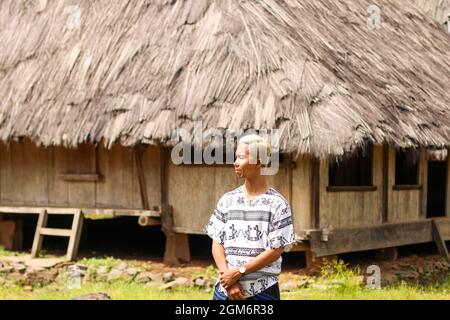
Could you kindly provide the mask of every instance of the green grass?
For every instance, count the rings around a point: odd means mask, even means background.
[[[104,292],[111,296],[114,300],[210,300],[213,294],[199,289],[193,288],[179,289],[166,291],[160,290],[158,287],[148,288],[141,284],[125,282],[117,282],[111,283],[99,282],[84,285],[79,289],[70,290],[63,287],[57,290],[48,287],[40,288],[35,288],[32,292],[24,291],[22,287],[16,286],[9,288],[0,287],[0,300],[67,300],[83,294],[95,292]],[[285,292],[281,293],[282,300],[407,300],[411,299],[427,300],[431,299],[442,300],[450,300],[450,275],[447,280],[438,285],[433,285],[422,287],[403,283],[398,285],[380,289],[368,289],[364,287],[354,286],[345,286],[341,288],[337,288],[322,290],[311,288],[299,289],[294,292],[287,293]]]
[[[304,288],[298,288],[290,292],[282,292],[281,296],[282,300],[406,300],[410,299],[427,300],[431,299],[442,300],[450,300],[450,275],[445,276],[440,282],[432,283],[425,285],[409,284],[404,282],[379,289],[369,289],[361,283],[361,270],[357,267],[351,268],[342,261],[334,261],[326,264],[322,269],[321,276],[316,278]],[[0,300],[66,300],[86,293],[105,292],[115,300],[212,300],[212,293],[198,288],[189,288],[170,290],[159,290],[159,286],[147,287],[143,284],[126,281],[116,281],[112,283],[104,282],[92,282],[82,285],[80,289],[69,290],[62,285],[58,288],[53,285],[45,287],[36,287],[31,291],[26,291],[23,287],[15,286],[6,288],[0,285]],[[86,265],[91,271],[100,266],[105,266],[111,269],[124,261],[111,257],[93,258],[80,260],[79,263]],[[218,276],[214,267],[210,265],[201,272],[191,273],[192,279],[201,276],[214,279]],[[1,249],[0,254],[9,253],[11,252]]]
[[[22,287],[16,286],[9,288],[0,287],[0,300],[68,300],[86,293],[101,292],[107,293],[113,300],[206,300],[211,299],[213,293],[208,293],[203,290],[193,288],[170,290],[159,290],[159,288],[146,288],[143,284],[124,282],[115,282],[111,284],[104,282],[99,282],[90,284],[84,285],[79,289],[70,289],[62,288],[58,290],[52,289],[48,287],[40,288],[36,288],[31,292],[24,291]]]
[[[191,276],[194,279],[200,277],[211,279],[216,279],[219,275],[214,266],[215,265],[209,265],[206,269],[200,272],[193,272]]]
[[[99,268],[97,267],[103,266],[111,269],[115,267],[125,261],[112,257],[102,257],[98,258],[84,258],[78,261],[79,264],[85,265],[89,267],[94,267]]]
[[[345,286],[341,288],[336,288],[325,290],[321,290],[310,288],[300,289],[290,293],[282,293],[282,299],[291,300],[450,300],[450,275],[445,281],[439,284],[425,286],[411,285],[404,283],[379,289],[369,289],[365,287],[355,286]]]
[[[2,246],[0,246],[0,256],[24,256],[28,254],[30,253],[24,252],[10,251],[6,249]]]
[[[288,293],[282,293],[282,299],[293,300],[412,300],[430,300],[450,300],[450,274],[439,283],[431,283],[425,286],[421,286],[417,284],[410,284],[403,282],[378,289],[370,289],[361,284],[360,280],[361,271],[359,267],[351,268],[341,260],[337,261],[336,260],[325,264],[321,271],[321,276],[317,279],[315,283],[305,288],[298,289]],[[334,285],[337,280],[340,284],[333,288],[322,289],[327,285]]]

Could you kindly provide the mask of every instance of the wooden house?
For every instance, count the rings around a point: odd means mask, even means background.
[[[284,195],[291,205],[298,244],[294,249],[306,251],[311,258],[347,252],[392,248],[398,246],[435,241],[445,253],[445,240],[450,240],[450,177],[448,149],[450,145],[450,35],[436,22],[414,6],[407,7],[396,1],[380,0],[380,24],[371,24],[368,16],[369,0],[304,1],[252,0],[192,0],[106,1],[8,0],[0,4],[0,243],[12,248],[21,247],[21,214],[39,214],[32,254],[37,255],[45,235],[70,236],[68,255],[72,260],[76,255],[84,215],[134,216],[142,226],[160,225],[167,236],[165,262],[172,263],[190,260],[187,234],[201,234],[220,195],[240,185],[230,165],[174,165],[170,156],[172,132],[180,127],[193,133],[195,121],[201,121],[205,129],[277,129],[280,133],[280,146],[283,156],[278,175],[269,177],[270,183]],[[74,214],[72,230],[48,228],[46,222],[48,214]]]

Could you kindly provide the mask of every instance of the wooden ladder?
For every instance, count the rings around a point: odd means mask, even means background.
[[[442,234],[442,232],[438,220],[433,219],[432,222],[432,234],[433,240],[434,240],[438,250],[441,255],[446,258],[446,260],[450,261],[450,257],[446,244],[445,240]]]
[[[68,237],[70,238],[67,251],[67,259],[72,262],[76,257],[78,250],[83,224],[83,214],[81,210],[78,210],[71,212],[66,213],[73,216],[72,228],[70,229],[46,228],[49,213],[44,208],[39,214],[36,230],[32,247],[31,258],[37,258],[42,247],[43,240],[44,236],[53,236]]]

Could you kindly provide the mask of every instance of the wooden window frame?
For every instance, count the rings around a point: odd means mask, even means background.
[[[420,182],[421,160],[420,153],[417,154],[417,166],[416,170],[417,170],[415,179],[417,183],[409,184],[398,184],[397,177],[397,169],[398,165],[397,160],[398,154],[398,150],[395,150],[395,165],[394,180],[394,184],[392,188],[395,191],[419,190],[423,189],[422,188],[422,184]],[[407,152],[407,150],[404,151]]]
[[[373,169],[374,171],[374,146],[370,145],[368,149],[370,153],[370,181],[368,185],[353,185],[355,186],[347,185],[349,186],[341,185],[343,186],[335,185],[330,185],[330,177],[331,163],[332,162],[328,161],[328,184],[326,188],[326,191],[331,193],[336,192],[373,192],[378,190],[377,186],[373,185],[374,174]]]

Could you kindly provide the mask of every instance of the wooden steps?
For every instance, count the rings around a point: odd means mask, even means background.
[[[77,254],[82,231],[83,223],[84,220],[82,210],[69,211],[65,213],[73,216],[72,228],[70,229],[47,228],[48,216],[50,213],[46,209],[42,209],[39,214],[39,216],[34,239],[32,248],[31,257],[33,258],[37,258],[42,247],[43,240],[44,236],[50,236],[69,237],[69,242],[67,252],[67,259],[71,261],[75,259]]]

